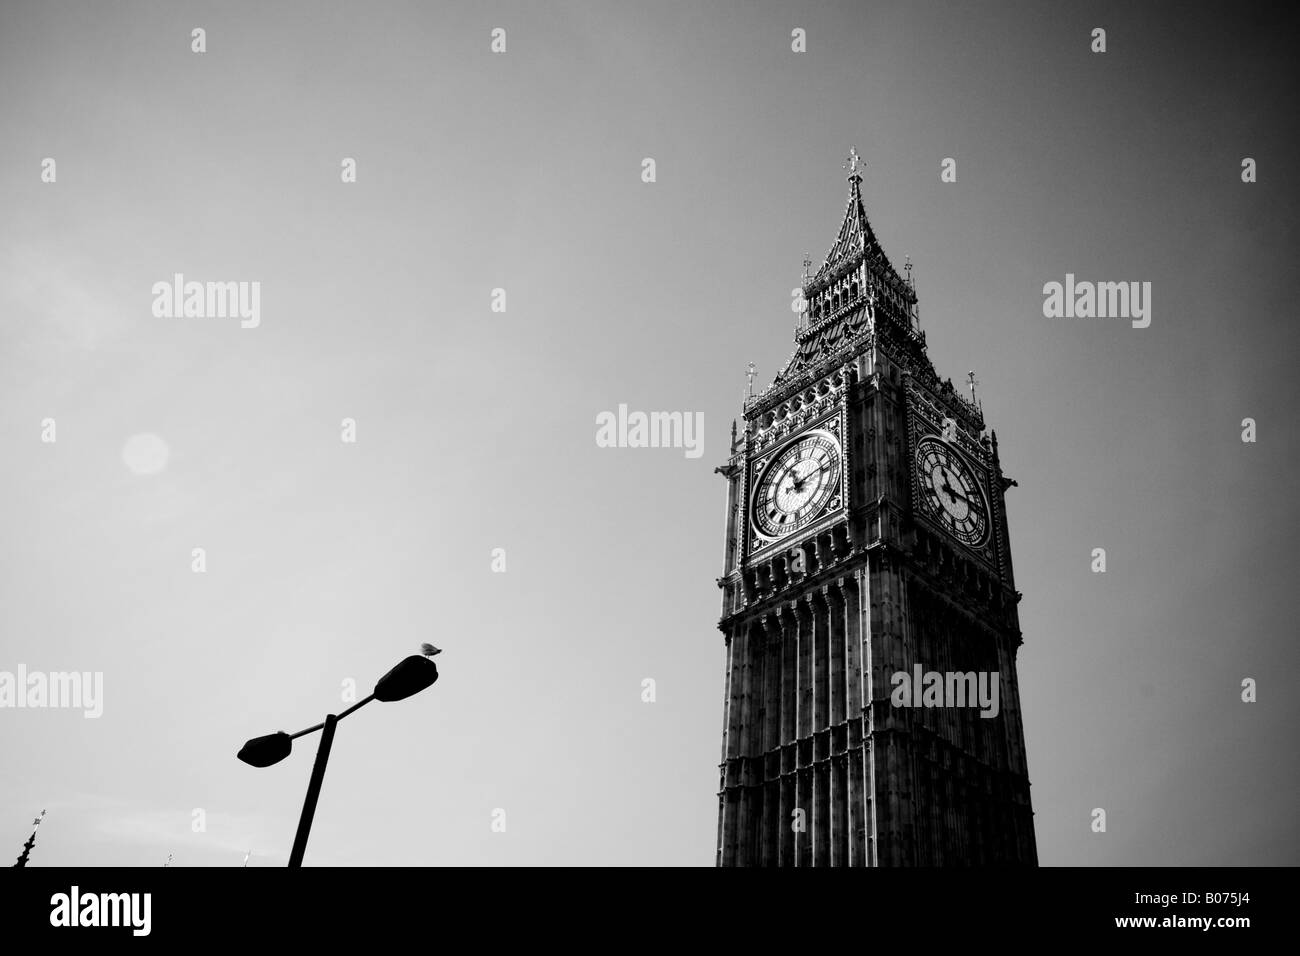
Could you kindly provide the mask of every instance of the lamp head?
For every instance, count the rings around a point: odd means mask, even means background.
[[[292,746],[292,738],[283,731],[249,740],[237,754],[238,759],[252,766],[261,768],[270,766],[282,760],[290,754]]]
[[[439,678],[437,668],[432,659],[428,657],[413,655],[402,660],[376,683],[374,693],[376,699],[385,702],[393,702],[412,696],[433,684]]]

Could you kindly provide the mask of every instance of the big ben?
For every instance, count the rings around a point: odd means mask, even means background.
[[[987,431],[980,405],[935,372],[919,324],[914,284],[895,270],[866,218],[856,152],[850,156],[847,209],[825,261],[801,286],[803,310],[792,356],[767,387],[745,400],[743,425],[720,472],[728,483],[721,621],[726,657],[717,857],[720,866],[896,866],[1037,865],[1016,664],[1021,638],[1004,500],[1012,481],[1002,473],[996,433]],[[995,707],[943,696],[964,677],[991,687]],[[896,692],[924,675],[936,675],[934,701]]]

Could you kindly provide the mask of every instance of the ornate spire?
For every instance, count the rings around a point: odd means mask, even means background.
[[[860,170],[866,163],[853,147],[844,166],[848,171],[849,194],[840,228],[823,264],[811,280],[804,280],[805,293],[865,261],[874,280],[904,289],[908,288],[891,264],[872,228],[866,214],[861,192],[862,177]]]
[[[859,259],[864,255],[868,242],[875,243],[875,238],[866,215],[860,191],[861,176],[855,173],[849,177],[850,189],[845,211],[840,228],[823,264],[813,278],[813,284],[852,260]]]
[[[26,867],[32,849],[33,849],[38,829],[47,811],[43,808],[40,815],[34,819],[32,832],[24,846],[22,852],[13,867]]]
[[[810,277],[806,269],[802,287],[804,312],[795,332],[796,349],[774,378],[771,387],[783,386],[791,377],[834,356],[857,348],[873,330],[892,336],[900,336],[906,347],[924,352],[925,343],[916,318],[916,297],[913,286],[899,275],[885,253],[868,220],[861,192],[863,160],[854,147],[843,167],[848,171],[849,194],[840,227],[821,267]],[[748,395],[747,409],[767,399],[769,389],[756,396]]]

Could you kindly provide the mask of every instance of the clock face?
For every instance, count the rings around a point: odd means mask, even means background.
[[[949,444],[935,437],[927,437],[918,442],[916,453],[916,469],[924,501],[932,517],[960,542],[971,547],[979,547],[987,540],[990,528],[989,511],[983,490],[965,459]]]
[[[770,537],[784,536],[809,524],[838,490],[840,479],[840,455],[838,445],[829,434],[813,433],[787,446],[768,466],[760,478],[753,495],[753,520],[759,531]]]

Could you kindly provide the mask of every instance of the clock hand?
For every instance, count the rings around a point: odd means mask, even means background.
[[[792,478],[796,483],[801,485],[811,478],[826,470],[827,465],[823,464],[807,472],[800,476],[792,469],[790,474]]]
[[[942,487],[943,489],[948,495],[956,500],[960,500],[967,503],[969,505],[970,501],[967,497],[958,493],[945,481]]]

